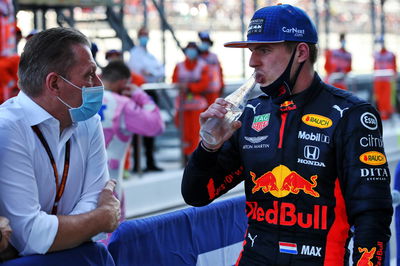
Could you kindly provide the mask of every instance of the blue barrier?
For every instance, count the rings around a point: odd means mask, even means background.
[[[245,214],[245,196],[220,201],[204,207],[197,208],[193,207],[157,216],[123,222],[112,235],[108,248],[115,261],[116,265],[172,265],[176,266],[183,265],[230,265],[234,264],[239,254],[247,225],[247,218]]]
[[[69,266],[74,265],[78,266],[82,265],[89,266],[115,266],[114,261],[104,244],[89,242],[81,245],[75,248],[47,254],[43,255],[35,255],[27,256],[5,262],[0,265],[3,266],[51,266],[57,265],[58,266]]]

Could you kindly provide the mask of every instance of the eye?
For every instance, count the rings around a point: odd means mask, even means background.
[[[259,49],[259,53],[264,54],[270,53],[268,52],[271,51],[267,48],[259,48],[258,51]]]

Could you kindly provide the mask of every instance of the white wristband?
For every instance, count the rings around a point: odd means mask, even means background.
[[[200,143],[200,144],[202,148],[208,152],[216,152],[220,149],[210,149],[205,146],[202,140]]]

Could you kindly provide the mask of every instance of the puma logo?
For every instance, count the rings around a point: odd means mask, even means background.
[[[255,239],[257,236],[256,234],[254,237],[255,238],[252,238],[250,233],[248,233],[248,237],[251,241],[252,242],[251,247],[253,247]]]
[[[246,107],[248,107],[252,109],[254,113],[255,116],[256,112],[256,108],[259,107],[257,106],[261,104],[259,102],[256,106],[250,105],[252,104],[247,104]]]
[[[341,109],[338,105],[334,105],[333,108],[340,112],[340,114],[341,118],[343,116],[343,112],[348,109],[350,109],[348,107]]]

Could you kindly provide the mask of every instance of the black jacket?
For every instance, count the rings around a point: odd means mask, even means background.
[[[249,223],[243,250],[239,258],[241,265],[343,265],[348,263],[347,243],[354,232],[353,263],[370,261],[377,265],[383,261],[385,246],[390,237],[390,224],[393,211],[390,190],[390,177],[382,140],[382,124],[378,113],[371,105],[347,92],[324,84],[316,74],[312,84],[306,91],[289,97],[282,104],[279,100],[264,95],[250,101],[241,118],[242,126],[218,152],[208,152],[199,146],[192,156],[185,170],[182,183],[182,195],[187,203],[196,206],[206,205],[244,180],[246,197],[246,211]]]

